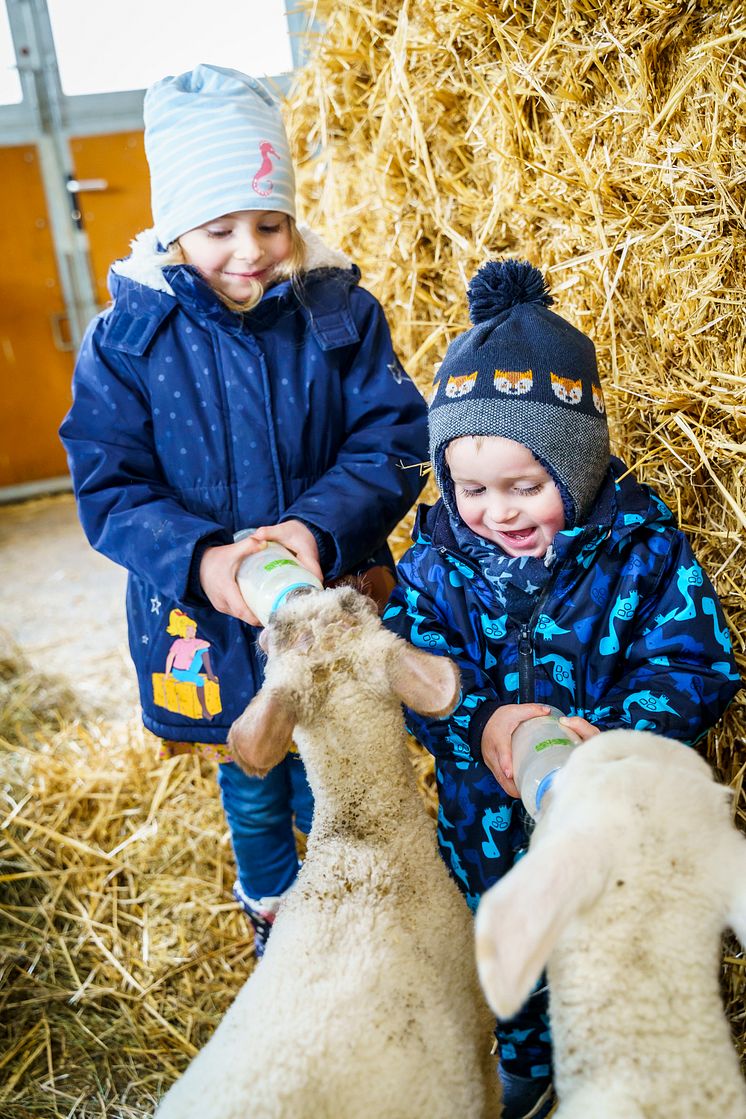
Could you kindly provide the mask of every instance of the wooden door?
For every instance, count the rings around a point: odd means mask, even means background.
[[[109,267],[114,260],[128,255],[130,241],[141,231],[152,225],[149,189],[149,178],[143,143],[143,133],[139,131],[73,138],[70,142],[75,177],[83,184],[103,180],[107,186],[93,191],[81,189],[78,200],[84,228],[88,237],[92,270],[99,304],[105,305],[109,298],[106,282]]]
[[[73,354],[66,350],[66,316],[37,154],[36,145],[0,148],[0,179],[3,183],[3,204],[0,208],[0,236],[3,246],[3,267],[0,271],[0,376],[2,387],[0,410],[0,487],[57,476],[66,473],[66,458],[56,432],[69,406]]]

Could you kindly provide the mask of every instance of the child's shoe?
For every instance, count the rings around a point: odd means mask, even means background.
[[[499,1073],[503,1090],[503,1106],[502,1119],[543,1119],[550,1114],[556,1102],[551,1079],[523,1077],[507,1072],[500,1066]]]
[[[234,897],[246,914],[254,930],[254,946],[257,959],[263,957],[269,935],[283,896],[273,897],[251,898],[246,894],[238,880],[234,884],[232,892]]]

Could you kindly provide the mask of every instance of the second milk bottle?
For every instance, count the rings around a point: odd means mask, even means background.
[[[581,740],[579,736],[558,721],[564,714],[556,708],[551,707],[548,714],[534,717],[519,725],[514,732],[511,740],[513,759],[514,779],[527,812],[535,818],[540,809],[542,800],[558,771],[566,762],[574,748]]]

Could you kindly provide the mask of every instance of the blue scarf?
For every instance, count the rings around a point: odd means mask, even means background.
[[[552,546],[544,557],[523,556],[515,557],[509,556],[496,544],[473,533],[460,518],[450,516],[451,526],[460,552],[477,565],[487,580],[499,604],[516,623],[525,623],[530,619],[539,596],[548,583],[556,557]]]

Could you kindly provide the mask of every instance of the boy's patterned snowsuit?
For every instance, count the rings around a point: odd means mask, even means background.
[[[509,870],[527,842],[527,818],[520,802],[506,795],[482,760],[480,744],[484,725],[499,705],[533,701],[555,705],[567,714],[582,716],[599,728],[630,727],[651,730],[692,744],[712,726],[739,688],[730,639],[716,594],[665,504],[648,489],[627,476],[620,461],[612,459],[617,508],[605,524],[594,523],[595,506],[586,525],[559,533],[553,542],[557,558],[547,587],[538,595],[530,622],[519,626],[500,607],[482,571],[459,553],[444,502],[420,509],[411,547],[399,563],[399,582],[385,614],[386,625],[417,646],[454,658],[463,676],[460,706],[445,720],[432,720],[408,712],[408,727],[435,758],[440,802],[438,832],[441,852],[472,909],[484,891]],[[544,998],[534,997],[515,1019],[498,1027],[502,1061],[508,1070],[522,1076],[547,1076],[551,1052]]]

